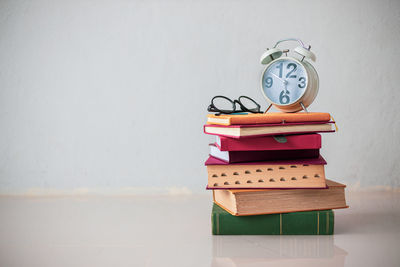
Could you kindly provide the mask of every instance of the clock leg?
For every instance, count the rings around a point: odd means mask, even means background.
[[[265,111],[264,114],[267,113],[272,106],[272,105],[271,103]]]
[[[302,102],[300,102],[300,104],[303,110],[307,113],[308,113],[308,111]]]

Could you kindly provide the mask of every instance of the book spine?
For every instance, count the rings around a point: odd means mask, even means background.
[[[279,214],[247,216],[234,216],[228,213],[212,212],[212,234],[215,235],[332,235],[334,230],[334,214],[332,210],[325,210],[321,211],[298,212]]]

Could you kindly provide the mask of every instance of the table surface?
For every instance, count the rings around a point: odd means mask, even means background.
[[[400,192],[347,192],[347,199],[350,209],[335,210],[335,236],[212,236],[210,223],[211,195],[170,196],[84,197],[0,197],[0,266],[97,266],[270,266],[378,266],[400,266]]]

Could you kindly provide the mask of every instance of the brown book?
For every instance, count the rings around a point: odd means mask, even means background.
[[[344,185],[330,180],[326,180],[328,188],[324,189],[266,189],[262,190],[258,189],[226,190],[213,190],[213,194],[214,202],[233,215],[238,216],[282,213],[306,211],[336,209],[348,207],[345,200]]]
[[[208,172],[208,182],[207,189],[247,189],[286,188],[326,188],[326,184],[324,168],[326,161],[320,156],[316,158],[300,159],[292,160],[236,163],[229,164],[226,162],[213,157],[209,157],[205,164]]]

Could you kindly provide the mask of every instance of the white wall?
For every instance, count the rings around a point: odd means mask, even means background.
[[[339,133],[324,135],[322,152],[328,162],[327,177],[350,184],[365,187],[381,185],[399,187],[400,87],[400,1],[301,1],[297,0],[263,1],[121,1],[39,1],[0,1],[0,193],[22,193],[33,189],[70,191],[79,188],[120,191],[130,187],[150,191],[173,187],[203,192],[206,182],[206,171],[203,164],[208,152],[207,144],[214,139],[201,133],[207,106],[213,95],[222,94],[233,98],[242,95],[252,96],[266,107],[259,89],[259,78],[263,68],[258,61],[263,51],[281,38],[298,37],[310,44],[317,57],[316,68],[320,76],[320,92],[310,110],[330,112],[338,122]]]

